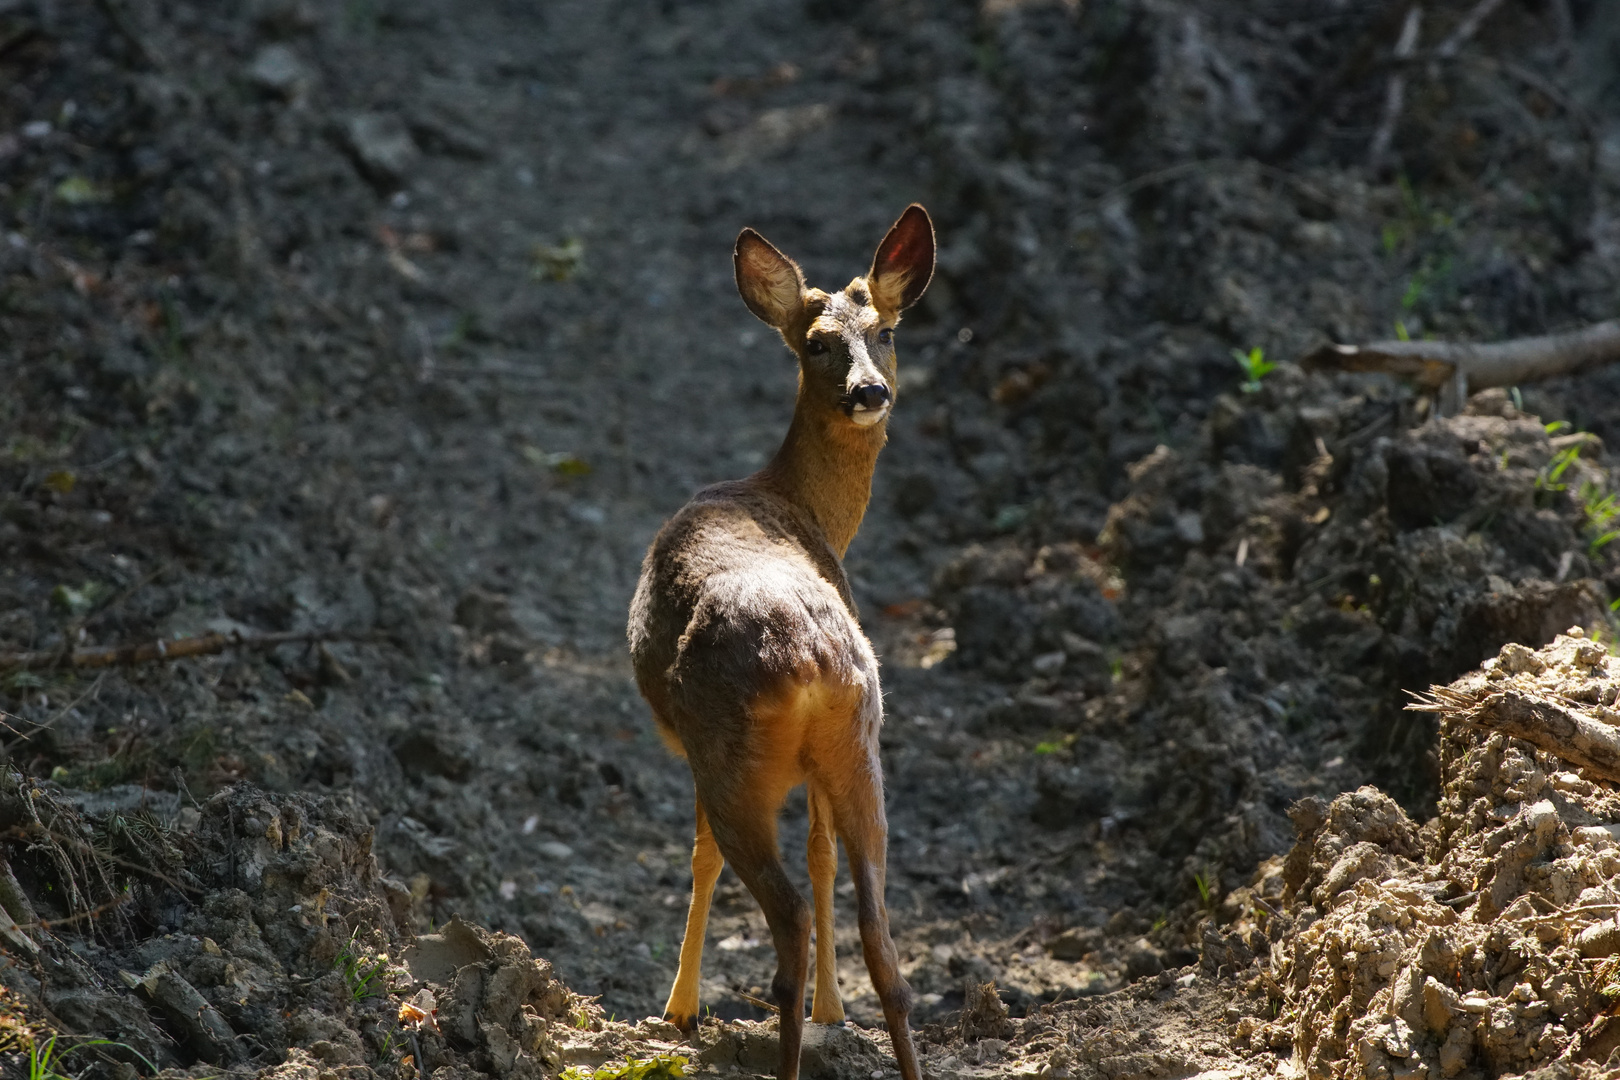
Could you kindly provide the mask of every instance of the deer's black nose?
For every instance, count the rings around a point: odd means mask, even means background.
[[[853,406],[858,409],[877,410],[886,406],[892,401],[892,396],[887,386],[882,383],[868,383],[857,387],[851,392],[850,399]]]

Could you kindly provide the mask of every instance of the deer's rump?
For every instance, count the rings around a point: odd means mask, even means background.
[[[735,566],[706,566],[704,575],[693,574],[677,552],[650,552],[638,597],[631,623],[632,655],[638,682],[667,741],[686,756],[699,741],[726,758],[758,757],[762,723],[781,724],[797,711],[789,703],[800,698],[833,704],[853,693],[856,701],[876,669],[875,656],[837,588],[818,573],[808,559],[781,545],[740,544]],[[687,589],[656,591],[644,587],[661,572],[688,585]]]

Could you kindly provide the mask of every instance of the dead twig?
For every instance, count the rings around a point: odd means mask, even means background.
[[[125,893],[92,909],[85,910],[63,918],[50,920],[38,918],[31,922],[16,925],[8,928],[14,930],[22,930],[39,929],[50,932],[56,928],[98,918],[130,901],[133,896]]]
[[[1449,59],[1457,55],[1462,46],[1472,39],[1486,19],[1501,5],[1502,0],[1480,0],[1434,51],[1439,59]]]
[[[180,892],[200,896],[204,890],[184,884],[153,868],[98,849],[84,841],[53,830],[41,823],[30,826],[14,826],[0,835],[36,842],[43,838],[58,846],[67,845],[89,856],[94,861],[106,860],[124,868],[159,880]],[[115,892],[109,885],[108,892]]]
[[[1620,320],[1611,320],[1570,332],[1484,344],[1431,341],[1383,341],[1360,346],[1326,343],[1301,358],[1303,368],[1386,373],[1409,378],[1431,394],[1456,381],[1462,398],[1482,389],[1511,386],[1584,371],[1620,361]]]
[[[1620,781],[1620,728],[1547,698],[1511,689],[1490,693],[1480,698],[1443,686],[1432,686],[1429,692],[1407,706],[1408,711],[1440,712],[1464,724],[1520,738],[1571,763],[1597,777],[1610,781]]]
[[[0,755],[6,754],[18,743],[28,740],[52,727],[62,718],[94,694],[99,688],[106,674],[100,673],[87,689],[55,713],[48,719],[27,732],[16,732],[17,737],[6,742],[0,749]]]
[[[211,633],[194,637],[91,648],[0,652],[0,670],[38,670],[58,668],[94,668],[162,661],[222,653],[229,649],[264,650],[291,643],[304,644],[344,639],[352,636],[330,631],[262,634]]]
[[[1404,64],[1416,55],[1423,14],[1422,5],[1413,5],[1407,12],[1393,52],[1393,58],[1399,66],[1388,78],[1383,113],[1369,148],[1368,159],[1369,170],[1376,175],[1383,171],[1404,106],[1406,79]]]
[[[1362,79],[1375,65],[1375,59],[1388,34],[1396,29],[1399,4],[1387,3],[1372,24],[1343,55],[1343,60],[1329,73],[1312,81],[1312,92],[1297,112],[1295,119],[1281,137],[1259,155],[1273,164],[1292,157],[1303,148],[1312,133],[1319,129],[1324,115],[1344,88]]]
[[[772,1003],[740,990],[732,988],[730,992],[740,999],[756,1007],[764,1010],[774,1015],[780,1015],[780,1008]]]

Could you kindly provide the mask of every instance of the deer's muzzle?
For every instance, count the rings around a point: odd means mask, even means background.
[[[892,401],[892,395],[887,385],[881,382],[863,384],[854,388],[846,395],[843,403],[846,414],[859,426],[868,426],[878,423],[886,416]]]

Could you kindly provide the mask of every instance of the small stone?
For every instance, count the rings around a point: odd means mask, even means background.
[[[1590,959],[1612,956],[1620,952],[1620,924],[1613,917],[1589,926],[1581,931],[1576,941],[1576,947],[1582,956]]]
[[[1559,822],[1558,813],[1550,800],[1539,800],[1524,811],[1525,823],[1535,835],[1538,842],[1544,845],[1551,840]]]
[[[1054,959],[1065,961],[1077,961],[1095,950],[1100,943],[1100,936],[1095,930],[1071,929],[1065,931],[1052,940],[1048,946],[1050,954]]]
[[[259,89],[287,100],[296,100],[306,93],[313,79],[313,72],[289,47],[279,44],[272,44],[261,49],[250,63],[247,73],[249,80]]]
[[[1062,668],[1067,658],[1063,651],[1054,651],[1037,655],[1031,662],[1031,667],[1038,675],[1050,677],[1057,674]]]
[[[403,180],[417,160],[419,151],[408,130],[399,118],[390,114],[364,113],[351,117],[343,127],[344,141],[362,172],[372,181],[380,185],[397,185]]]

